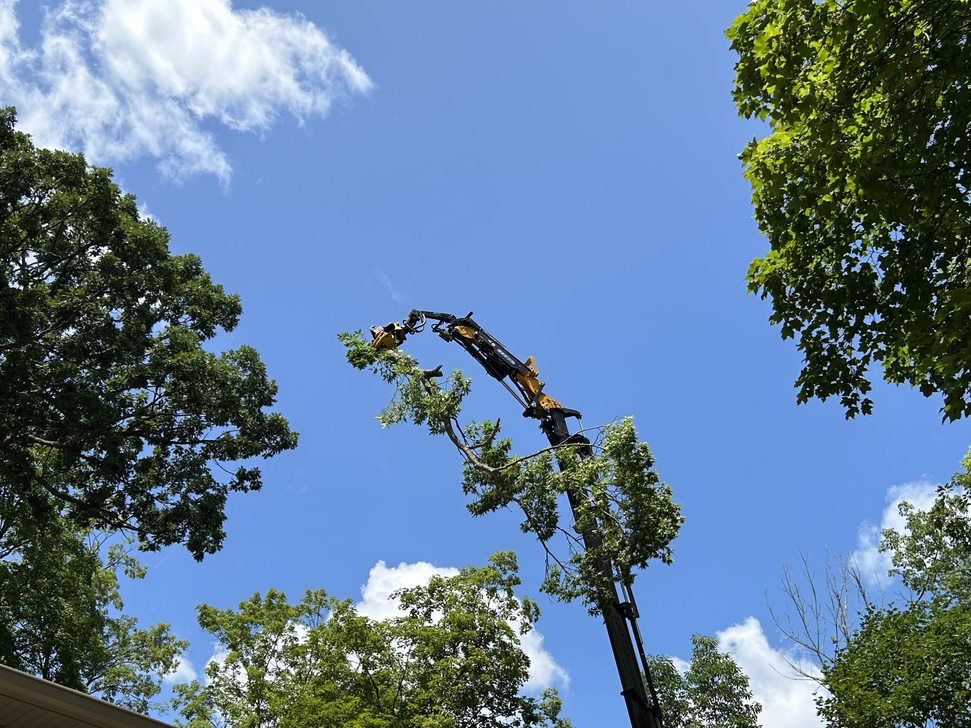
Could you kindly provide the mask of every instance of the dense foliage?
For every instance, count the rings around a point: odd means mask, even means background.
[[[718,652],[716,639],[697,634],[692,637],[693,649],[691,663],[683,675],[669,658],[654,656],[648,659],[662,708],[665,728],[759,728],[758,715],[763,708],[752,696],[748,679],[729,654]]]
[[[79,534],[73,523],[58,517],[39,523],[5,501],[0,504],[0,663],[100,697],[141,712],[147,712],[152,698],[160,692],[162,676],[173,669],[185,643],[175,638],[164,624],[141,630],[133,617],[124,615],[119,588],[119,570],[131,579],[144,576],[144,569],[118,544],[108,547],[92,534]]]
[[[220,549],[227,493],[260,488],[260,469],[240,462],[255,457],[268,457],[295,446],[296,438],[281,415],[263,411],[274,403],[276,390],[255,350],[245,346],[216,355],[205,346],[220,330],[232,331],[242,310],[238,299],[213,283],[195,255],[171,256],[167,230],[139,215],[134,197],[120,193],[107,169],[91,168],[80,155],[34,148],[28,136],[15,130],[12,109],[0,113],[0,495],[16,501],[22,517],[54,523],[63,513],[80,526],[134,531],[144,549],[182,542],[197,559]]]
[[[748,277],[750,289],[772,299],[772,322],[781,324],[783,338],[796,336],[805,364],[797,381],[799,401],[839,396],[848,416],[871,412],[869,369],[880,362],[888,382],[914,384],[924,395],[943,394],[945,418],[958,419],[971,413],[971,349],[967,346],[971,306],[971,43],[971,5],[968,0],[755,0],[727,32],[738,57],[734,95],[740,114],[769,122],[771,134],[750,143],[741,156],[754,191],[755,215],[772,248],[769,254],[753,262]]]
[[[906,517],[907,528],[901,532],[887,531],[881,547],[892,554],[894,572],[911,594],[904,604],[879,607],[868,604],[849,643],[824,667],[822,683],[830,693],[818,699],[820,711],[830,725],[842,728],[922,728],[933,725],[942,728],[961,728],[971,725],[971,533],[971,455],[964,461],[965,471],[940,490],[931,510],[921,512],[906,503],[901,506],[901,514]]]
[[[469,393],[469,380],[458,371],[453,371],[444,385],[426,374],[412,357],[399,350],[374,350],[358,333],[341,335],[351,365],[371,370],[396,387],[394,398],[378,419],[385,425],[406,421],[427,425],[432,434],[446,434],[466,458],[463,489],[471,498],[468,509],[476,517],[503,508],[517,508],[523,517],[521,529],[536,536],[547,553],[547,569],[542,591],[561,599],[582,598],[592,612],[599,612],[613,601],[612,581],[604,574],[603,563],[613,564],[614,573],[626,584],[632,583],[634,572],[656,559],[669,564],[672,559],[671,542],[676,536],[683,521],[669,486],[659,480],[650,448],[640,441],[630,418],[604,427],[593,445],[595,457],[581,459],[571,444],[525,456],[515,456],[509,439],[499,437],[499,422],[471,423],[464,427],[457,420],[463,398]],[[573,525],[563,526],[557,501],[566,494],[572,498],[578,519]],[[599,543],[585,546],[580,534],[593,532],[599,536]]]
[[[786,338],[797,337],[805,364],[797,382],[800,400],[839,396],[848,416],[872,411],[870,371],[881,363],[888,382],[913,384],[926,396],[941,393],[945,419],[956,420],[971,413],[971,166],[971,2],[964,0],[755,0],[727,32],[739,56],[734,94],[740,113],[769,123],[771,134],[748,145],[741,156],[753,188],[756,217],[773,250],[751,264],[749,288],[772,300],[772,318]],[[971,516],[966,472],[940,491],[932,510],[921,513],[905,503],[906,531],[884,533],[883,548],[893,556],[894,572],[908,592],[882,607],[867,599],[861,574],[852,563],[828,573],[825,588],[803,592],[787,576],[786,589],[796,613],[793,639],[816,657],[823,672],[812,672],[829,692],[818,697],[819,712],[833,727],[971,726]],[[855,594],[859,609],[847,606]]]
[[[539,614],[535,603],[515,596],[513,590],[519,583],[514,556],[507,552],[493,555],[490,566],[464,569],[455,577],[433,577],[427,585],[402,590],[393,595],[400,605],[400,616],[379,622],[358,614],[349,600],[340,601],[320,591],[310,591],[295,605],[277,590],[255,595],[234,610],[200,606],[199,624],[216,638],[222,655],[207,666],[208,682],[177,686],[179,710],[189,727],[304,728],[308,726],[342,726],[348,728],[493,728],[540,726],[569,727],[569,722],[558,718],[561,703],[552,689],[538,699],[522,695],[530,662],[520,646],[520,636],[530,630]]]

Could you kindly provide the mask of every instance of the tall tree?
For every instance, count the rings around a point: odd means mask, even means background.
[[[295,605],[277,590],[255,595],[234,610],[202,606],[199,610],[200,625],[217,638],[222,655],[207,667],[209,679],[205,686],[196,681],[177,687],[179,709],[189,728],[304,728],[308,726],[340,726],[350,728],[502,728],[506,726],[570,726],[558,716],[561,703],[553,690],[538,699],[522,695],[530,661],[521,648],[520,637],[531,629],[539,614],[535,602],[515,597],[513,590],[519,583],[514,555],[505,551],[492,557],[490,566],[464,569],[454,577],[434,576],[427,585],[398,591],[391,596],[399,601],[402,615],[379,622],[358,614],[349,600],[340,601],[320,591],[310,591]]]
[[[144,576],[145,571],[120,543],[108,546],[94,534],[80,534],[72,522],[58,516],[39,523],[7,503],[0,503],[0,662],[75,689],[88,692],[140,712],[147,712],[160,689],[163,676],[174,669],[178,655],[187,645],[172,634],[165,623],[143,630],[134,618],[124,614],[119,588],[119,571],[131,579]]]
[[[909,595],[904,604],[879,607],[868,604],[851,639],[824,668],[822,683],[829,692],[817,700],[821,713],[831,725],[843,728],[965,728],[971,724],[971,535],[971,455],[964,462],[965,469],[949,485],[941,488],[931,509],[920,512],[907,502],[900,507],[908,525],[903,532],[886,531],[880,548],[892,554],[893,574],[900,578]]]
[[[683,675],[669,658],[652,656],[649,660],[660,702],[664,710],[664,725],[668,728],[759,728],[758,715],[763,708],[752,696],[748,678],[728,654],[719,652],[715,638],[695,634],[692,638],[693,647],[692,660],[687,670]]]
[[[794,612],[780,625],[785,633],[816,662],[816,666],[791,665],[803,677],[815,680],[825,689],[816,700],[820,715],[832,726],[840,728],[963,728],[971,724],[971,563],[971,455],[963,461],[965,470],[940,489],[931,509],[920,511],[907,502],[899,506],[907,524],[901,531],[885,530],[880,548],[892,557],[890,576],[900,580],[895,601],[880,605],[866,593],[860,572],[851,562],[827,571],[825,583],[817,583],[806,568],[806,588],[800,588],[798,580],[787,575],[783,585]]]
[[[182,542],[197,559],[221,548],[227,493],[259,489],[262,481],[258,467],[231,464],[254,457],[269,457],[295,446],[296,438],[281,415],[264,411],[275,401],[276,388],[255,350],[245,346],[216,355],[204,345],[220,331],[232,331],[241,314],[240,300],[212,282],[197,256],[171,256],[168,231],[138,213],[134,196],[121,194],[107,169],[93,168],[79,155],[34,148],[28,135],[16,131],[13,109],[0,110],[0,492],[32,518],[54,522],[62,513],[81,526],[134,532],[145,549]]]
[[[772,300],[771,322],[781,325],[783,338],[796,337],[805,362],[797,381],[799,401],[839,396],[848,417],[871,411],[869,369],[881,362],[887,382],[912,384],[926,396],[942,393],[944,418],[955,420],[971,413],[971,208],[971,96],[967,82],[971,72],[971,7],[968,0],[755,0],[727,32],[738,57],[734,98],[741,114],[769,122],[771,133],[760,141],[752,141],[740,155],[754,192],[755,215],[772,248],[769,254],[753,262],[748,275],[749,288]]]

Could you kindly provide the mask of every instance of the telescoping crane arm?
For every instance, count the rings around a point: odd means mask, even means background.
[[[525,363],[516,358],[509,350],[471,318],[471,311],[466,317],[458,317],[451,314],[427,311],[413,310],[404,322],[372,327],[371,331],[374,338],[372,344],[376,348],[395,348],[402,343],[407,335],[423,331],[428,321],[434,321],[431,329],[446,341],[454,341],[460,345],[485,368],[488,373],[509,388],[510,382],[516,389],[511,391],[524,408],[524,415],[543,420],[551,411],[562,411],[565,416],[581,417],[579,412],[565,408],[557,401],[543,392],[544,383],[538,378],[538,370],[534,358],[530,356]]]
[[[580,434],[570,434],[566,419],[570,417],[581,418],[580,412],[565,407],[558,401],[544,392],[544,383],[538,377],[538,368],[532,356],[522,363],[505,346],[473,320],[471,312],[463,317],[438,312],[413,310],[403,322],[371,327],[372,345],[377,349],[395,349],[404,342],[408,335],[422,332],[429,321],[434,322],[431,329],[446,341],[458,343],[514,396],[524,408],[523,415],[538,419],[542,430],[554,447],[565,444],[574,444],[580,457],[593,457],[589,440]],[[632,728],[662,728],[661,713],[637,622],[638,614],[633,593],[628,585],[619,581],[612,565],[605,558],[597,566],[613,583],[613,603],[602,611],[619,675]],[[587,549],[597,548],[602,543],[596,529],[580,533]],[[567,496],[576,517],[578,494],[570,492]],[[647,676],[649,695],[641,675]],[[618,585],[625,598],[619,598]]]

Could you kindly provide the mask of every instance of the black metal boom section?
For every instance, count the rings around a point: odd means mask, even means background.
[[[423,331],[428,321],[433,321],[432,330],[446,341],[458,343],[514,396],[524,408],[523,415],[538,419],[542,430],[552,445],[573,444],[581,457],[593,457],[593,450],[588,439],[581,434],[570,434],[567,417],[581,418],[580,412],[565,407],[543,391],[545,385],[538,377],[538,369],[532,356],[523,362],[513,355],[505,346],[473,320],[471,312],[463,317],[438,312],[413,310],[403,322],[371,327],[372,345],[378,349],[398,347],[409,335]],[[598,568],[613,584],[613,603],[602,611],[617,668],[632,728],[662,728],[661,712],[638,625],[638,612],[631,587],[619,578],[612,565],[605,559],[597,563]],[[601,536],[594,528],[580,533],[587,550],[598,548],[601,543]],[[570,491],[568,498],[576,519],[578,494]],[[642,674],[646,677],[647,689]]]

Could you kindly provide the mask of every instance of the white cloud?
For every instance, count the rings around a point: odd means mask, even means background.
[[[391,599],[391,594],[396,590],[424,585],[434,576],[452,577],[459,574],[459,570],[451,567],[438,567],[426,562],[402,563],[395,567],[388,567],[382,559],[370,570],[367,582],[362,588],[362,600],[354,606],[358,613],[375,620],[382,620],[392,618],[400,614],[400,610],[396,600]]]
[[[324,116],[336,100],[350,93],[364,93],[373,86],[369,77],[347,52],[334,44],[321,29],[302,17],[277,14],[268,9],[235,10],[230,0],[64,0],[46,11],[38,47],[26,49],[20,44],[15,0],[0,0],[0,98],[18,107],[19,125],[41,146],[83,151],[93,162],[105,164],[144,156],[156,158],[162,171],[175,178],[200,173],[212,173],[226,183],[231,175],[231,164],[209,130],[216,123],[234,130],[260,133],[269,129],[281,114],[289,114],[300,123],[311,116]]]
[[[435,575],[450,577],[458,574],[460,570],[450,567],[438,567],[426,562],[402,563],[395,567],[388,567],[384,561],[378,561],[369,573],[368,580],[362,588],[362,600],[354,605],[356,612],[373,620],[384,620],[393,618],[401,614],[398,602],[391,598],[391,594],[400,589],[424,585]],[[528,679],[524,687],[527,692],[538,692],[555,685],[565,687],[569,685],[569,675],[543,646],[543,636],[534,628],[521,637],[522,648],[530,660]],[[206,668],[211,664],[224,665],[229,654],[223,646],[215,643],[213,653],[207,662]],[[185,670],[186,680],[195,679],[196,674],[190,663],[182,657],[175,673]],[[226,676],[241,685],[246,683],[246,673],[237,667]],[[307,628],[297,623],[294,627],[296,641],[301,642],[306,638]],[[273,661],[268,670],[272,673],[280,667]],[[210,679],[206,673],[202,679],[209,685]],[[181,674],[179,679],[166,677],[173,682],[182,681]]]
[[[147,204],[140,199],[137,204],[137,208],[139,216],[141,219],[150,221],[158,225],[162,225],[157,217],[151,212]]]
[[[670,659],[674,667],[680,675],[685,676],[690,668],[690,662],[679,657],[675,656],[672,656],[667,659]]]
[[[220,667],[224,666],[229,654],[228,650],[218,643],[214,643],[213,648],[213,653],[207,661],[204,673],[203,681],[208,686],[213,681],[209,674],[209,669],[210,665],[214,664]],[[246,676],[242,673],[237,672],[231,676],[242,686],[246,684]]]
[[[545,689],[557,685],[566,688],[569,684],[569,676],[566,671],[543,646],[544,636],[534,628],[521,637],[521,645],[523,650],[529,658],[530,664],[527,682],[524,687],[526,691],[539,692]]]
[[[370,571],[367,583],[362,588],[362,601],[355,605],[356,610],[362,615],[375,619],[390,619],[401,613],[396,601],[390,595],[397,590],[426,584],[435,574],[447,577],[458,575],[459,570],[449,567],[438,567],[426,562],[402,563],[395,567],[388,567],[384,561],[379,561]],[[525,689],[531,691],[539,691],[555,685],[565,686],[569,684],[569,675],[543,646],[543,636],[535,628],[521,637],[521,647],[530,660],[529,674]]]
[[[890,554],[878,552],[883,531],[888,529],[903,531],[906,525],[905,519],[899,514],[899,505],[905,501],[911,503],[919,510],[928,510],[935,500],[938,485],[927,481],[919,481],[889,487],[886,496],[886,503],[879,526],[867,521],[860,526],[857,548],[850,557],[850,561],[858,566],[862,576],[867,582],[880,586],[886,586],[891,580],[888,573],[892,565]]]
[[[189,682],[198,678],[197,672],[191,662],[182,654],[178,659],[175,669],[171,672],[163,676],[163,680],[168,683],[180,683]]]
[[[813,680],[795,678],[794,664],[804,673],[819,677],[821,673],[815,664],[803,658],[795,651],[775,649],[769,643],[758,619],[749,616],[745,621],[717,633],[720,650],[729,654],[749,678],[754,697],[764,706],[759,721],[764,728],[819,728],[825,724],[816,714],[814,695],[823,689]],[[909,502],[919,510],[928,510],[935,500],[938,484],[923,480],[889,487],[879,525],[867,521],[860,525],[857,548],[849,559],[858,566],[865,580],[884,587],[890,582],[888,572],[892,565],[889,555],[878,551],[883,531],[889,529],[903,532],[907,523],[898,510],[902,502]],[[678,658],[673,658],[682,674],[689,664]]]
[[[797,655],[770,646],[759,621],[752,616],[744,621],[717,633],[720,651],[729,653],[749,679],[753,695],[764,706],[759,719],[763,728],[820,728],[824,724],[816,714],[814,692],[820,689],[816,683],[807,679],[794,679],[791,664],[797,664],[801,670],[811,674],[820,674],[814,666],[799,659]]]

